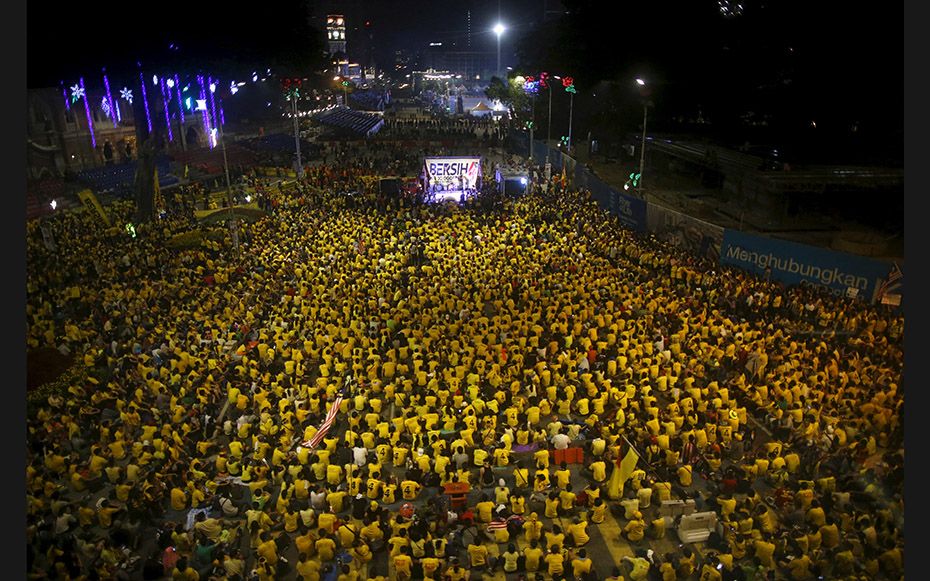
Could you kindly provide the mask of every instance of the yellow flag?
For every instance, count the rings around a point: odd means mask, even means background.
[[[111,225],[109,218],[98,200],[91,190],[87,189],[81,191],[77,194],[82,203],[89,209],[93,207],[101,217],[107,226],[110,227]]]
[[[621,482],[626,482],[635,469],[639,458],[639,456],[630,445],[626,454],[620,464],[620,474]]]

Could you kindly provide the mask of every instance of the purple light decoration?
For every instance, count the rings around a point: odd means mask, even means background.
[[[221,125],[225,125],[225,120],[224,111],[221,103],[220,110],[220,121]]]
[[[202,111],[203,122],[205,135],[211,150],[214,146],[212,140],[210,139],[211,131],[210,132],[209,113],[205,107]],[[206,99],[206,93],[203,75],[198,75],[197,79],[200,89],[200,100],[205,101]]]
[[[142,72],[140,70],[140,82],[143,100],[143,103],[145,110],[148,130],[151,134],[152,130],[152,124],[151,119],[150,112],[147,100],[147,94],[145,86],[145,80]]]
[[[118,114],[116,108],[114,107],[114,103],[107,76],[105,73],[103,76],[104,84],[106,91],[106,95],[109,106],[111,113],[110,117],[113,122],[114,127],[118,127],[118,120],[117,118]]]
[[[70,111],[70,102],[67,90],[63,84],[63,81],[61,81],[61,85],[64,99],[65,100],[66,108],[67,111]]]
[[[214,91],[210,91],[210,102],[212,114],[212,121],[215,126],[217,119],[215,102],[214,95]],[[212,77],[208,77],[208,81],[210,86],[216,86],[213,84],[219,85],[218,80],[214,80]]]
[[[173,137],[169,112],[169,102],[170,98],[166,86],[165,78],[160,78],[159,82],[162,95],[167,130],[169,141],[173,141]]]
[[[121,115],[119,105],[119,101],[117,100],[114,102],[115,106],[115,112],[118,124],[120,121],[121,123]]]
[[[80,85],[82,90],[84,90],[84,96],[83,96],[85,108],[86,116],[88,123],[88,127],[90,132],[92,143],[93,148],[96,148],[96,141],[93,126],[93,122],[90,110],[89,102],[89,98],[86,91],[83,78],[82,76],[79,80]]]
[[[174,76],[175,85],[175,89],[177,93],[177,99],[179,108],[180,120],[183,128],[184,121],[185,121],[183,101],[182,100],[182,88],[177,73]]]

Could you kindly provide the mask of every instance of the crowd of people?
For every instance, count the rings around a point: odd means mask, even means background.
[[[680,252],[649,236],[626,231],[583,192],[558,187],[488,204],[482,196],[456,209],[370,198],[348,200],[342,187],[375,166],[357,160],[324,164],[291,188],[258,186],[269,215],[242,226],[238,249],[206,237],[197,248],[166,250],[167,239],[198,227],[189,211],[137,226],[137,237],[101,228],[96,214],[67,212],[46,219],[59,250],[47,250],[36,222],[27,226],[27,347],[56,349],[73,358],[76,372],[28,397],[27,467],[27,554],[29,579],[477,579],[500,570],[509,579],[903,579],[903,319],[900,312],[804,287],[787,288]],[[655,551],[671,532],[658,512],[663,500],[688,499],[717,514],[722,526],[702,545]],[[628,545],[632,554],[612,563],[594,555],[594,540]],[[120,201],[107,209],[117,224],[126,222],[134,208]],[[598,530],[608,518],[621,523],[622,539],[603,537]],[[631,448],[639,458],[628,475],[621,466]]]

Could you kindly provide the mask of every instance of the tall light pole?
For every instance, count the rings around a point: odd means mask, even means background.
[[[497,38],[497,61],[496,74],[499,78],[501,70],[501,38],[502,34],[506,31],[506,27],[500,22],[494,25],[493,31]]]
[[[225,177],[227,187],[228,225],[233,246],[233,250],[238,254],[239,246],[237,224],[233,214],[233,195],[231,185],[225,141],[223,130],[223,122],[217,124],[217,129],[223,157]],[[221,98],[221,107],[222,105],[222,96]]]
[[[571,152],[572,123],[573,113],[573,98],[576,91],[573,82],[574,82],[573,77],[566,76],[561,78],[563,87],[564,87],[566,92],[570,93],[570,105],[569,122],[567,146],[567,153]]]
[[[547,87],[549,90],[549,96],[548,111],[547,124],[546,157],[546,164],[548,165],[550,161],[550,153],[549,148],[551,140],[551,114],[552,92],[552,88],[551,83],[547,83]]]
[[[292,113],[294,121],[295,148],[296,150],[296,161],[297,165],[296,172],[298,179],[303,177],[303,171],[301,158],[300,143],[299,126],[297,100],[299,92],[296,88],[291,91]]]
[[[639,172],[638,188],[641,194],[642,190],[642,178],[644,166],[646,135],[647,114],[648,106],[648,101],[644,100],[643,107],[644,107],[643,130],[641,144]],[[635,78],[636,82],[640,87],[644,87],[646,84],[642,78]]]

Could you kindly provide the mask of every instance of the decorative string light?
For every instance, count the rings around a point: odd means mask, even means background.
[[[80,83],[70,87],[71,89],[71,102],[74,103],[82,97],[84,96],[85,92],[84,86]]]
[[[216,126],[217,120],[215,101],[214,94],[216,87],[218,83],[212,77],[208,77],[209,83],[210,92],[209,96],[210,100],[212,118],[212,125]]]
[[[113,122],[114,127],[118,127],[118,122],[116,112],[114,105],[113,99],[107,75],[105,73],[103,76],[104,84],[106,92],[106,100],[108,104],[108,115]]]
[[[169,109],[169,102],[170,98],[166,85],[165,78],[160,78],[160,86],[166,122],[167,132],[169,141],[173,141],[173,135],[170,118]]]
[[[143,103],[145,110],[148,130],[151,134],[152,128],[152,124],[151,119],[150,112],[147,100],[147,94],[145,86],[145,80],[142,72],[140,71],[139,75],[140,79],[141,90],[142,90]]]
[[[68,111],[70,111],[70,102],[67,91],[63,83],[63,81],[60,81],[67,112]]]
[[[79,91],[72,91],[72,97],[77,93],[79,93],[79,97],[84,96],[84,101],[85,111],[93,147],[96,148],[96,140],[93,125],[93,120],[91,115],[89,103],[86,97],[86,92],[83,77],[79,78]]]
[[[179,112],[182,128],[185,121],[184,109],[181,92],[182,92],[182,88],[177,74],[174,75],[175,87],[177,93],[177,99],[179,108]]]
[[[198,108],[200,108],[201,101],[203,103],[202,114],[204,133],[208,138],[208,143],[211,149],[215,146],[210,139],[211,133],[210,129],[209,114],[205,105],[206,101],[206,90],[203,76],[198,74],[197,79],[200,89],[200,99],[198,99]]]

